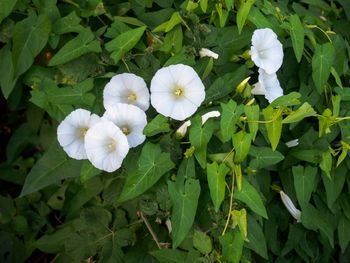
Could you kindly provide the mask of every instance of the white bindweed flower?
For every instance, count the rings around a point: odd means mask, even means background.
[[[149,92],[147,86],[145,82],[142,78],[131,73],[122,73],[124,74],[119,74],[113,77],[106,85],[103,92],[103,102],[105,108],[110,107],[117,103],[122,103],[131,104],[136,106],[145,111],[149,108]]]
[[[255,65],[265,70],[269,74],[273,74],[281,67],[283,59],[283,49],[282,45],[278,39],[276,34],[269,28],[262,29],[258,29],[254,31],[252,38],[251,55],[251,59],[254,61]]]
[[[280,85],[279,81],[277,77],[277,74],[267,74],[261,67],[259,70],[259,82],[261,89],[265,90],[265,98],[271,103],[276,99],[279,97],[283,96],[283,90]]]
[[[177,129],[176,133],[177,137],[181,138],[185,136],[187,132],[187,128],[191,125],[191,121],[189,120],[185,122]]]
[[[280,195],[283,203],[292,216],[298,221],[296,222],[301,222],[301,211],[296,208],[291,200],[288,195],[287,195],[282,191],[280,191]]]
[[[218,59],[219,55],[216,53],[208,49],[204,48],[203,47],[200,51],[200,56],[201,58],[206,56],[211,57],[215,59]]]
[[[145,138],[147,138],[143,134],[143,130],[147,123],[147,118],[145,112],[135,106],[129,104],[117,103],[110,107],[108,107],[102,118],[105,120],[111,121],[120,128],[122,132],[126,135],[128,142],[130,148],[135,147],[144,142]]]
[[[219,111],[211,111],[203,115],[202,116],[202,126],[209,118],[218,117],[221,115]]]
[[[151,82],[151,105],[161,114],[170,117],[176,120],[183,120],[193,115],[205,98],[205,89],[203,84],[198,75],[191,66],[181,64],[177,64],[162,68],[157,71]]]
[[[82,109],[76,109],[69,114],[59,125],[57,129],[57,137],[60,144],[63,148],[66,153],[72,158],[80,160],[87,159],[87,157],[84,145],[84,141],[86,132],[95,124],[101,120],[97,115],[93,114],[89,111]]]
[[[112,172],[118,169],[121,165],[123,160],[127,154],[129,150],[128,142],[126,137],[123,133],[116,125],[109,121],[100,121],[100,122],[91,127],[87,132],[85,138],[85,147],[88,158],[93,165],[97,168],[108,172]]]
[[[295,147],[299,145],[299,139],[295,139],[290,141],[289,141],[285,143],[288,148]]]

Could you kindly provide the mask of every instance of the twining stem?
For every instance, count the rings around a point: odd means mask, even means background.
[[[226,222],[225,227],[222,233],[222,237],[224,235],[228,226],[230,220],[232,209],[233,201],[234,185],[234,177],[235,173],[236,172],[232,171],[232,183],[231,190],[230,201],[229,212]]]
[[[326,32],[321,28],[315,25],[306,25],[306,27],[311,28],[316,28],[320,30],[328,39],[330,42],[331,44],[332,42],[332,41],[330,37],[329,37],[327,32]],[[328,32],[330,32],[329,30]]]
[[[141,214],[141,218],[145,224],[151,234],[159,249],[161,249],[161,246],[158,239],[151,226],[147,219],[141,211],[140,216]]]
[[[121,58],[121,59],[125,66],[128,72],[129,74],[130,72],[130,70],[125,60],[123,59],[125,58]]]

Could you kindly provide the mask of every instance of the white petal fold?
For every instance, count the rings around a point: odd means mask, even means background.
[[[97,115],[93,114],[89,111],[84,109],[76,109],[69,114],[59,125],[57,129],[57,138],[60,144],[63,148],[67,155],[72,158],[80,160],[87,159],[86,152],[84,146],[85,134],[92,126],[100,121],[100,119]]]
[[[283,90],[280,85],[279,81],[277,77],[277,74],[269,74],[261,68],[259,70],[259,80],[260,88],[265,91],[265,98],[271,103],[276,99],[279,97],[283,96]]]
[[[105,108],[110,107],[117,103],[122,103],[131,104],[140,108],[145,111],[149,108],[149,92],[146,84],[144,80],[140,77],[134,74],[130,73],[122,73],[124,74],[119,74],[111,78],[111,79],[106,85],[103,92],[103,102]]]

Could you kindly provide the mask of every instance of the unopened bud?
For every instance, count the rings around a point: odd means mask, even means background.
[[[177,129],[176,133],[176,137],[180,139],[184,137],[185,136],[187,132],[187,128],[191,125],[191,121],[189,120],[185,122]]]
[[[211,111],[203,115],[202,116],[202,125],[204,125],[204,124],[209,118],[218,117],[220,116],[220,112],[218,111]]]
[[[238,93],[242,93],[251,77],[248,77],[245,79],[239,84],[238,85],[236,88],[236,89]]]
[[[294,139],[294,140],[289,141],[285,143],[288,148],[295,147],[299,145],[299,140],[298,139]]]
[[[289,197],[290,196],[286,195],[283,191],[280,191],[280,195],[283,203],[292,216],[298,221],[296,222],[301,222],[301,211],[297,209],[294,205],[292,201]]]
[[[218,59],[219,55],[216,53],[208,49],[204,48],[203,47],[200,51],[200,57],[204,57],[206,56],[211,57],[215,59]]]

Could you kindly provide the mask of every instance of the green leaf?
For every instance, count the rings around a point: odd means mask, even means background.
[[[14,88],[15,86],[16,80],[14,80],[14,67],[12,59],[12,54],[10,50],[10,46],[6,44],[0,51],[0,76],[1,74],[0,83],[2,92],[5,98],[6,99],[7,99]]]
[[[271,107],[268,107],[263,110],[264,117],[267,122],[266,125],[269,141],[270,139],[272,150],[275,150],[279,142],[281,136],[282,128],[282,118],[281,109],[275,109]]]
[[[171,216],[172,229],[173,249],[179,246],[186,236],[191,228],[194,220],[197,208],[199,195],[200,195],[200,185],[198,180],[188,179],[185,184],[184,189],[181,187],[176,187],[175,183],[168,181],[168,189],[171,200],[173,204],[172,217]]]
[[[138,166],[127,178],[118,201],[123,202],[138,196],[143,193],[156,183],[163,175],[174,167],[174,163],[170,159],[170,153],[162,153],[161,149],[159,144],[146,143],[143,147],[140,157],[138,161]]]
[[[214,207],[216,212],[218,212],[221,204],[224,199],[225,195],[225,177],[227,173],[228,173],[230,169],[223,163],[221,163],[219,167],[216,162],[211,163],[213,164],[208,164],[207,167],[207,176],[208,184],[212,201],[213,201]]]
[[[228,141],[231,138],[234,131],[235,124],[236,124],[240,116],[244,111],[244,106],[240,104],[237,108],[237,104],[235,101],[231,100],[226,104],[221,104],[222,111],[220,123],[220,127],[221,131],[224,141]]]
[[[330,178],[331,178],[330,172],[332,168],[332,156],[330,152],[331,151],[327,151],[322,153],[322,159],[320,164],[320,168],[325,172],[329,179]]]
[[[176,186],[179,187],[183,185],[185,181],[186,180],[190,178],[195,178],[195,164],[194,157],[190,157],[190,158],[183,159],[180,165],[177,173],[176,182]]]
[[[58,253],[63,250],[64,250],[64,246],[65,240],[69,238],[75,231],[75,229],[72,224],[65,224],[62,226],[58,227],[58,229],[53,233],[44,235],[37,240],[35,242],[35,247],[45,253]]]
[[[204,14],[205,13],[206,13],[207,8],[208,4],[208,0],[201,0],[200,2],[200,6]]]
[[[311,197],[311,196],[314,186],[317,173],[317,169],[316,167],[308,166],[304,167],[299,165],[300,166],[293,166],[292,169],[294,180],[294,185],[298,201],[300,205],[302,210],[307,207],[307,205]]]
[[[209,254],[212,250],[212,242],[210,238],[206,233],[195,230],[194,231],[193,242],[193,246],[197,249],[203,254]]]
[[[250,162],[250,166],[254,169],[258,170],[265,167],[273,165],[278,163],[284,159],[284,157],[280,152],[271,150],[271,148],[265,147],[259,147],[251,146],[251,148],[249,154],[255,157],[257,157]]]
[[[88,160],[84,160],[82,165],[80,177],[81,177],[81,182],[83,183],[95,176],[101,173],[101,171],[93,166]]]
[[[146,26],[146,24],[134,17],[129,17],[115,16],[115,19],[127,24],[128,24],[140,27],[145,26]]]
[[[17,2],[17,0],[0,0],[0,7],[1,5],[0,12],[0,24],[4,18],[5,18],[11,13]]]
[[[304,46],[304,29],[303,25],[300,20],[298,14],[293,14],[295,15],[290,16],[289,20],[290,22],[290,32],[294,51],[297,61],[300,62],[302,57]]]
[[[85,30],[84,29],[84,28],[81,24],[80,26],[81,18],[77,16],[75,11],[74,11],[72,12],[66,16],[57,20],[53,25],[52,27],[52,31],[56,34],[60,35],[61,34],[69,33],[70,32],[74,32],[78,33]]]
[[[180,52],[181,52],[182,48],[183,36],[182,28],[181,25],[177,25],[176,27],[166,34],[163,45],[158,49],[161,51],[166,52],[168,53],[172,51],[176,54]]]
[[[203,169],[205,168],[206,164],[207,149],[207,145],[211,138],[214,130],[215,126],[212,119],[209,119],[202,127],[202,121],[200,116],[198,116],[192,120],[192,124],[190,130],[189,137],[191,144],[195,147],[195,151],[194,153],[197,160]]]
[[[160,114],[158,114],[153,120],[146,125],[143,131],[143,134],[147,136],[153,136],[160,133],[165,132],[169,132],[170,130],[169,124],[168,122],[168,118]]]
[[[227,233],[226,232],[224,236],[219,236],[219,240],[222,247],[222,254],[224,262],[231,263],[239,263],[242,255],[243,246],[244,240],[239,232],[236,230],[231,233]]]
[[[112,52],[111,57],[114,61],[116,64],[120,60],[125,53],[129,51],[135,46],[142,36],[145,30],[146,30],[146,26],[145,26],[134,29],[130,30],[129,30],[120,34],[114,39],[105,44],[105,47],[107,51]]]
[[[235,224],[238,224],[242,238],[245,240],[246,240],[247,236],[247,214],[245,209],[243,207],[240,211],[238,210],[233,210],[231,213]]]
[[[223,76],[216,79],[206,91],[206,97],[203,103],[205,104],[211,101],[224,97],[230,93],[234,91],[235,87],[243,80],[247,77],[248,73],[249,73],[245,66],[242,66],[238,68],[238,69],[231,73],[227,73]]]
[[[153,32],[157,32],[162,31],[168,32],[172,29],[177,25],[182,22],[181,16],[180,16],[179,12],[174,12],[171,17],[170,20],[163,23],[154,29]]]
[[[332,68],[331,66],[331,71],[330,71],[333,76],[335,79],[337,85],[342,89],[343,89],[343,86],[339,75],[333,66]]]
[[[301,211],[301,221],[304,226],[309,229],[315,229],[315,227],[325,234],[329,241],[331,246],[333,247],[334,241],[333,232],[332,228],[330,224],[321,214],[312,204],[308,203],[307,208]]]
[[[327,43],[322,45],[317,45],[312,60],[312,77],[315,84],[317,90],[319,94],[322,94],[324,86],[328,80],[331,68],[332,67],[335,56],[335,51],[334,47],[331,43]]]
[[[99,263],[106,263],[123,262],[124,260],[124,254],[122,250],[117,241],[118,236],[117,232],[112,238],[113,238],[111,242],[109,242],[106,244],[104,244],[101,253],[101,257],[99,261]]]
[[[268,259],[268,255],[267,251],[266,242],[262,229],[258,222],[251,216],[248,215],[247,221],[248,225],[248,238],[249,242],[244,244],[244,246],[254,251],[260,255],[262,257],[267,260]]]
[[[268,218],[266,210],[260,196],[254,187],[243,177],[242,180],[242,188],[240,192],[238,189],[235,189],[233,197],[243,202],[248,205],[249,208],[254,212],[263,217],[267,219]],[[248,235],[248,240],[249,238],[250,240],[249,235]],[[248,229],[248,233],[249,233],[249,227]]]
[[[350,226],[350,220],[348,219],[343,215],[342,215],[339,221],[338,225],[338,229],[339,245],[340,243],[342,253],[344,253],[347,247],[350,240],[350,230],[349,232]]]
[[[49,37],[49,33],[51,29],[51,25],[50,21],[46,15],[41,15],[37,16],[34,12],[31,11],[26,19],[19,22],[15,25],[13,39],[13,47],[12,51],[14,68],[15,68],[15,77],[16,79],[22,74],[30,68],[34,61],[34,59],[41,51],[45,46],[47,42]]]
[[[89,52],[93,52],[98,53],[102,51],[100,45],[100,41],[94,40],[94,35],[89,28],[84,28],[84,30],[81,30],[78,36],[66,43],[52,58],[49,63],[49,66],[54,66],[58,65],[63,64],[76,58],[80,57],[80,56]]]
[[[33,167],[27,176],[22,190],[21,195],[22,196],[38,191],[47,186],[59,182],[63,179],[77,177],[80,175],[81,163],[80,161],[69,158],[58,143],[59,142],[54,142],[51,146],[49,150],[43,156]]]
[[[236,163],[244,161],[244,160],[248,153],[250,149],[252,138],[253,140],[253,134],[249,133],[247,133],[241,130],[241,131],[232,135],[232,143],[235,150],[235,153],[234,160]]]
[[[280,97],[274,100],[270,105],[271,107],[284,106],[292,106],[300,104],[299,98],[301,97],[301,94],[297,92],[292,92],[288,94]]]
[[[245,1],[241,1],[241,4],[237,13],[237,18],[236,18],[239,34],[240,34],[242,30],[248,15],[250,10],[252,6],[255,2],[255,0],[243,0]]]
[[[185,252],[175,249],[160,249],[162,250],[158,250],[150,252],[150,254],[154,257],[161,263],[181,263],[185,262],[186,254]]]
[[[260,115],[260,110],[259,105],[252,105],[250,106],[244,106],[244,111],[247,118],[249,129],[250,134],[254,135],[252,141],[254,141],[259,127],[259,123],[258,123]]]
[[[283,119],[282,123],[284,124],[289,123],[298,122],[307,117],[309,117],[315,114],[316,113],[309,103],[305,102],[302,106],[295,111],[291,113],[285,118]]]

